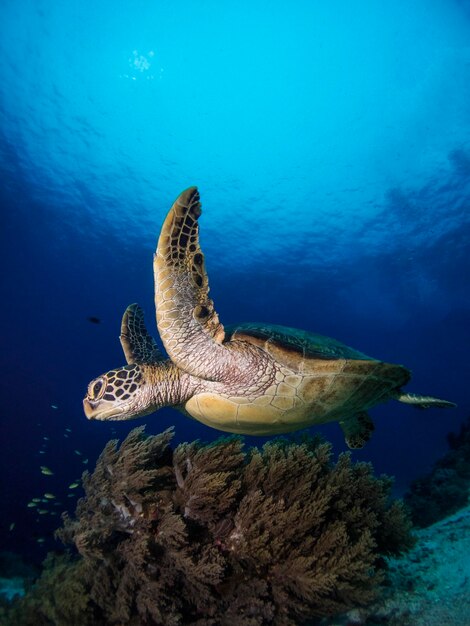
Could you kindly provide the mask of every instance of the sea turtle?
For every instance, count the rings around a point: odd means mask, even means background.
[[[120,339],[128,364],[98,377],[90,383],[83,404],[88,419],[109,420],[126,420],[149,414],[164,406],[171,406],[213,428],[233,433],[257,435],[273,435],[333,421],[339,421],[349,448],[360,448],[369,439],[374,427],[367,411],[376,404],[392,399],[424,408],[456,406],[444,400],[402,392],[402,387],[410,380],[410,373],[405,367],[379,361],[328,337],[277,325],[248,323],[223,328],[211,300],[203,255],[199,246],[198,221],[201,211],[197,187],[190,187],[178,197],[164,221],[154,259],[155,295],[158,331],[169,358],[165,358],[145,327],[142,309],[136,304],[129,305],[122,319]]]

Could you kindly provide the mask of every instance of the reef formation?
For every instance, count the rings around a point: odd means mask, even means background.
[[[449,433],[447,439],[449,446],[448,452],[436,462],[433,468],[428,474],[413,481],[408,492],[405,496],[405,501],[411,513],[413,522],[418,527],[427,527],[439,521],[465,507],[469,503],[470,487],[470,417],[461,426],[459,434]]]
[[[252,626],[268,624],[291,626],[367,604],[377,596],[384,574],[385,556],[397,555],[414,545],[410,524],[403,503],[390,500],[391,479],[385,476],[374,478],[370,464],[352,463],[350,454],[344,452],[334,463],[330,445],[317,438],[277,439],[259,448],[246,449],[240,437],[223,438],[211,444],[185,443],[171,449],[172,430],[148,437],[143,427],[134,429],[119,447],[116,439],[106,444],[93,473],[83,474],[84,497],[78,502],[75,517],[63,516],[64,524],[56,533],[65,544],[74,545],[79,555],[49,555],[42,574],[25,598],[17,601],[4,617],[19,625],[143,625]]]

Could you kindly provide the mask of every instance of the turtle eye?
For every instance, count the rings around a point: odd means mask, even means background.
[[[103,378],[99,378],[91,383],[89,387],[88,394],[91,400],[96,400],[100,398],[104,391],[105,387],[105,381]]]

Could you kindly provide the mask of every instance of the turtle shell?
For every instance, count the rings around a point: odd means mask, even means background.
[[[279,362],[297,371],[301,370],[305,360],[315,359],[326,360],[336,360],[340,359],[376,361],[376,360],[359,351],[349,347],[335,339],[306,331],[278,325],[270,324],[244,323],[244,324],[225,326],[226,339],[245,341],[256,345],[271,354]]]
[[[393,393],[409,380],[409,372],[402,366],[387,363],[374,359],[331,338],[283,326],[249,323],[225,328],[226,341],[250,343],[269,355],[276,366],[274,377],[264,379],[265,387],[251,386],[222,391],[210,388],[193,396],[184,406],[189,414],[208,425],[228,432],[257,435],[271,435],[293,431],[316,424],[338,421],[342,423],[361,414],[363,422],[370,426],[369,418],[363,417],[369,408],[392,397]],[[357,431],[350,427],[347,436],[352,440]]]

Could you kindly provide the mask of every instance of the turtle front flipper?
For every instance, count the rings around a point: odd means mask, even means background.
[[[228,368],[233,367],[234,354],[222,344],[225,337],[224,329],[219,320],[212,301],[209,297],[209,288],[203,254],[199,246],[198,225],[197,221],[201,213],[198,191],[196,187],[191,187],[183,192],[175,201],[163,224],[154,260],[155,298],[158,330],[166,351],[174,364],[192,375],[213,380],[223,380]]]
[[[370,417],[366,411],[362,411],[340,422],[346,442],[349,448],[354,449],[362,448],[369,440],[375,428],[373,423]]]
[[[148,332],[145,326],[143,310],[138,304],[135,303],[128,306],[122,318],[120,340],[126,360],[128,364],[150,364],[165,360],[154,339]]]

